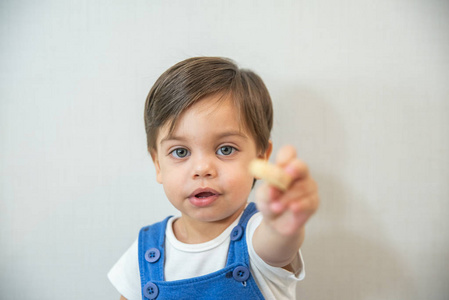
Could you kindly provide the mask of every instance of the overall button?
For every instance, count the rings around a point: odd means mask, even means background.
[[[236,241],[240,239],[242,237],[243,233],[243,227],[240,225],[238,225],[234,227],[231,233],[231,241]]]
[[[152,282],[148,282],[144,287],[143,290],[144,296],[149,299],[156,299],[159,293],[158,287],[153,283]]]
[[[238,266],[240,267],[236,267],[233,272],[233,277],[236,281],[241,282],[245,281],[249,278],[250,272],[248,268],[243,266]]]
[[[148,262],[153,263],[157,261],[160,257],[160,251],[156,248],[151,248],[145,252],[145,258]]]

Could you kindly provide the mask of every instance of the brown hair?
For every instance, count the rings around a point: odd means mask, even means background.
[[[188,108],[196,102],[207,96],[214,94],[220,94],[224,96],[230,95],[239,112],[239,117],[243,116],[243,123],[248,131],[253,135],[258,150],[263,152],[267,150],[273,122],[273,112],[271,99],[268,90],[260,77],[250,70],[240,69],[231,59],[216,57],[194,57],[177,63],[162,74],[157,80],[151,89],[146,99],[144,117],[148,151],[157,149],[156,141],[159,128],[170,122],[170,133],[174,130],[178,117]]]

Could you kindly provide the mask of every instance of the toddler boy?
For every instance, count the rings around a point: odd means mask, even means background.
[[[161,75],[150,91],[146,101],[144,116],[148,150],[155,165],[157,181],[162,184],[167,198],[180,213],[180,217],[169,217],[161,222],[142,228],[138,239],[109,272],[109,279],[125,299],[294,299],[296,283],[304,277],[303,261],[299,250],[304,238],[305,223],[319,206],[317,187],[305,164],[297,158],[294,147],[288,146],[279,149],[275,163],[293,179],[285,192],[263,183],[256,191],[257,210],[254,203],[248,203],[248,197],[256,179],[249,171],[249,164],[255,159],[268,160],[272,151],[270,136],[273,120],[272,104],[268,91],[259,76],[248,70],[239,69],[230,59],[211,57],[189,58],[173,66]],[[159,198],[151,201],[165,201]]]

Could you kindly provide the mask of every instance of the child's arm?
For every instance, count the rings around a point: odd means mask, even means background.
[[[284,146],[278,153],[276,160],[276,165],[285,171],[291,178],[291,182],[287,184],[285,191],[281,191],[282,185],[277,188],[272,185],[277,184],[275,179],[270,186],[265,183],[256,191],[256,200],[258,208],[263,215],[263,220],[260,225],[255,231],[253,239],[253,245],[256,252],[267,264],[277,267],[282,267],[288,270],[290,264],[295,257],[304,239],[305,229],[304,231],[305,224],[309,218],[318,208],[319,202],[317,185],[310,175],[307,166],[297,158],[295,149],[291,146]],[[269,174],[264,174],[260,177],[269,176]]]
[[[120,300],[127,300],[127,298],[126,298],[121,295]]]

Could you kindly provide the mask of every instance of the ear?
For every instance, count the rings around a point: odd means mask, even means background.
[[[273,149],[273,145],[271,140],[269,140],[267,148],[265,152],[260,154],[258,157],[258,158],[268,161],[271,155]]]
[[[158,158],[157,151],[153,149],[148,149],[152,158],[155,167],[156,173],[156,179],[158,183],[162,184],[162,178],[160,166]]]

